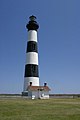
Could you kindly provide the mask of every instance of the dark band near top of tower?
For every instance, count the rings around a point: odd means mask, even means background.
[[[33,41],[28,41],[27,45],[27,49],[26,53],[29,52],[37,52],[38,54],[38,51],[37,42]]]
[[[29,32],[29,30],[35,30],[36,30],[36,32],[39,27],[38,23],[36,21],[36,17],[32,15],[32,16],[29,17],[30,21],[29,22],[26,26]]]

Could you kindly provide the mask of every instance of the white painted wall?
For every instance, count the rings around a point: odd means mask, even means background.
[[[31,31],[28,31],[28,41],[36,41],[37,43],[37,31],[33,30],[29,30]]]
[[[39,86],[39,78],[37,77],[25,77],[24,80],[24,90],[25,92],[27,88],[30,84],[30,82],[32,82],[32,86]]]
[[[35,96],[35,100],[37,98],[39,98],[38,91],[32,91],[32,97]]]
[[[34,52],[29,52],[25,54],[27,55],[27,56],[26,60],[27,58],[26,63],[27,64],[34,64],[38,65],[38,53]]]

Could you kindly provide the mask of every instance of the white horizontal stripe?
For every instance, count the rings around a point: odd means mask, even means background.
[[[33,30],[29,30],[31,31],[28,31],[28,41],[36,41],[37,43],[37,31]]]
[[[25,92],[27,88],[30,84],[30,82],[32,82],[32,86],[39,86],[39,78],[37,77],[25,77],[24,80],[24,90]]]
[[[26,52],[27,59],[26,57],[27,61],[26,59],[26,64],[34,64],[38,65],[38,53],[34,52],[29,52],[27,54]]]

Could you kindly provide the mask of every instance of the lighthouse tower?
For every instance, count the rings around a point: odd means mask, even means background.
[[[36,17],[32,15],[32,16],[29,17],[29,21],[27,25],[26,26],[26,27],[28,31],[28,39],[27,43],[26,58],[25,70],[24,77],[24,88],[23,93],[24,93],[28,92],[27,89],[30,84],[33,86],[39,86],[39,76],[38,61],[38,52],[37,37],[37,31],[39,27],[38,23],[36,21]]]

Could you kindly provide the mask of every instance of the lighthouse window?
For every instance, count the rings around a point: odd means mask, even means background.
[[[31,65],[31,74],[34,75],[36,71],[36,67],[33,65]]]
[[[32,66],[32,68],[33,74],[36,70],[35,66]]]
[[[32,44],[32,49],[35,50],[36,46],[35,47],[35,43]]]

